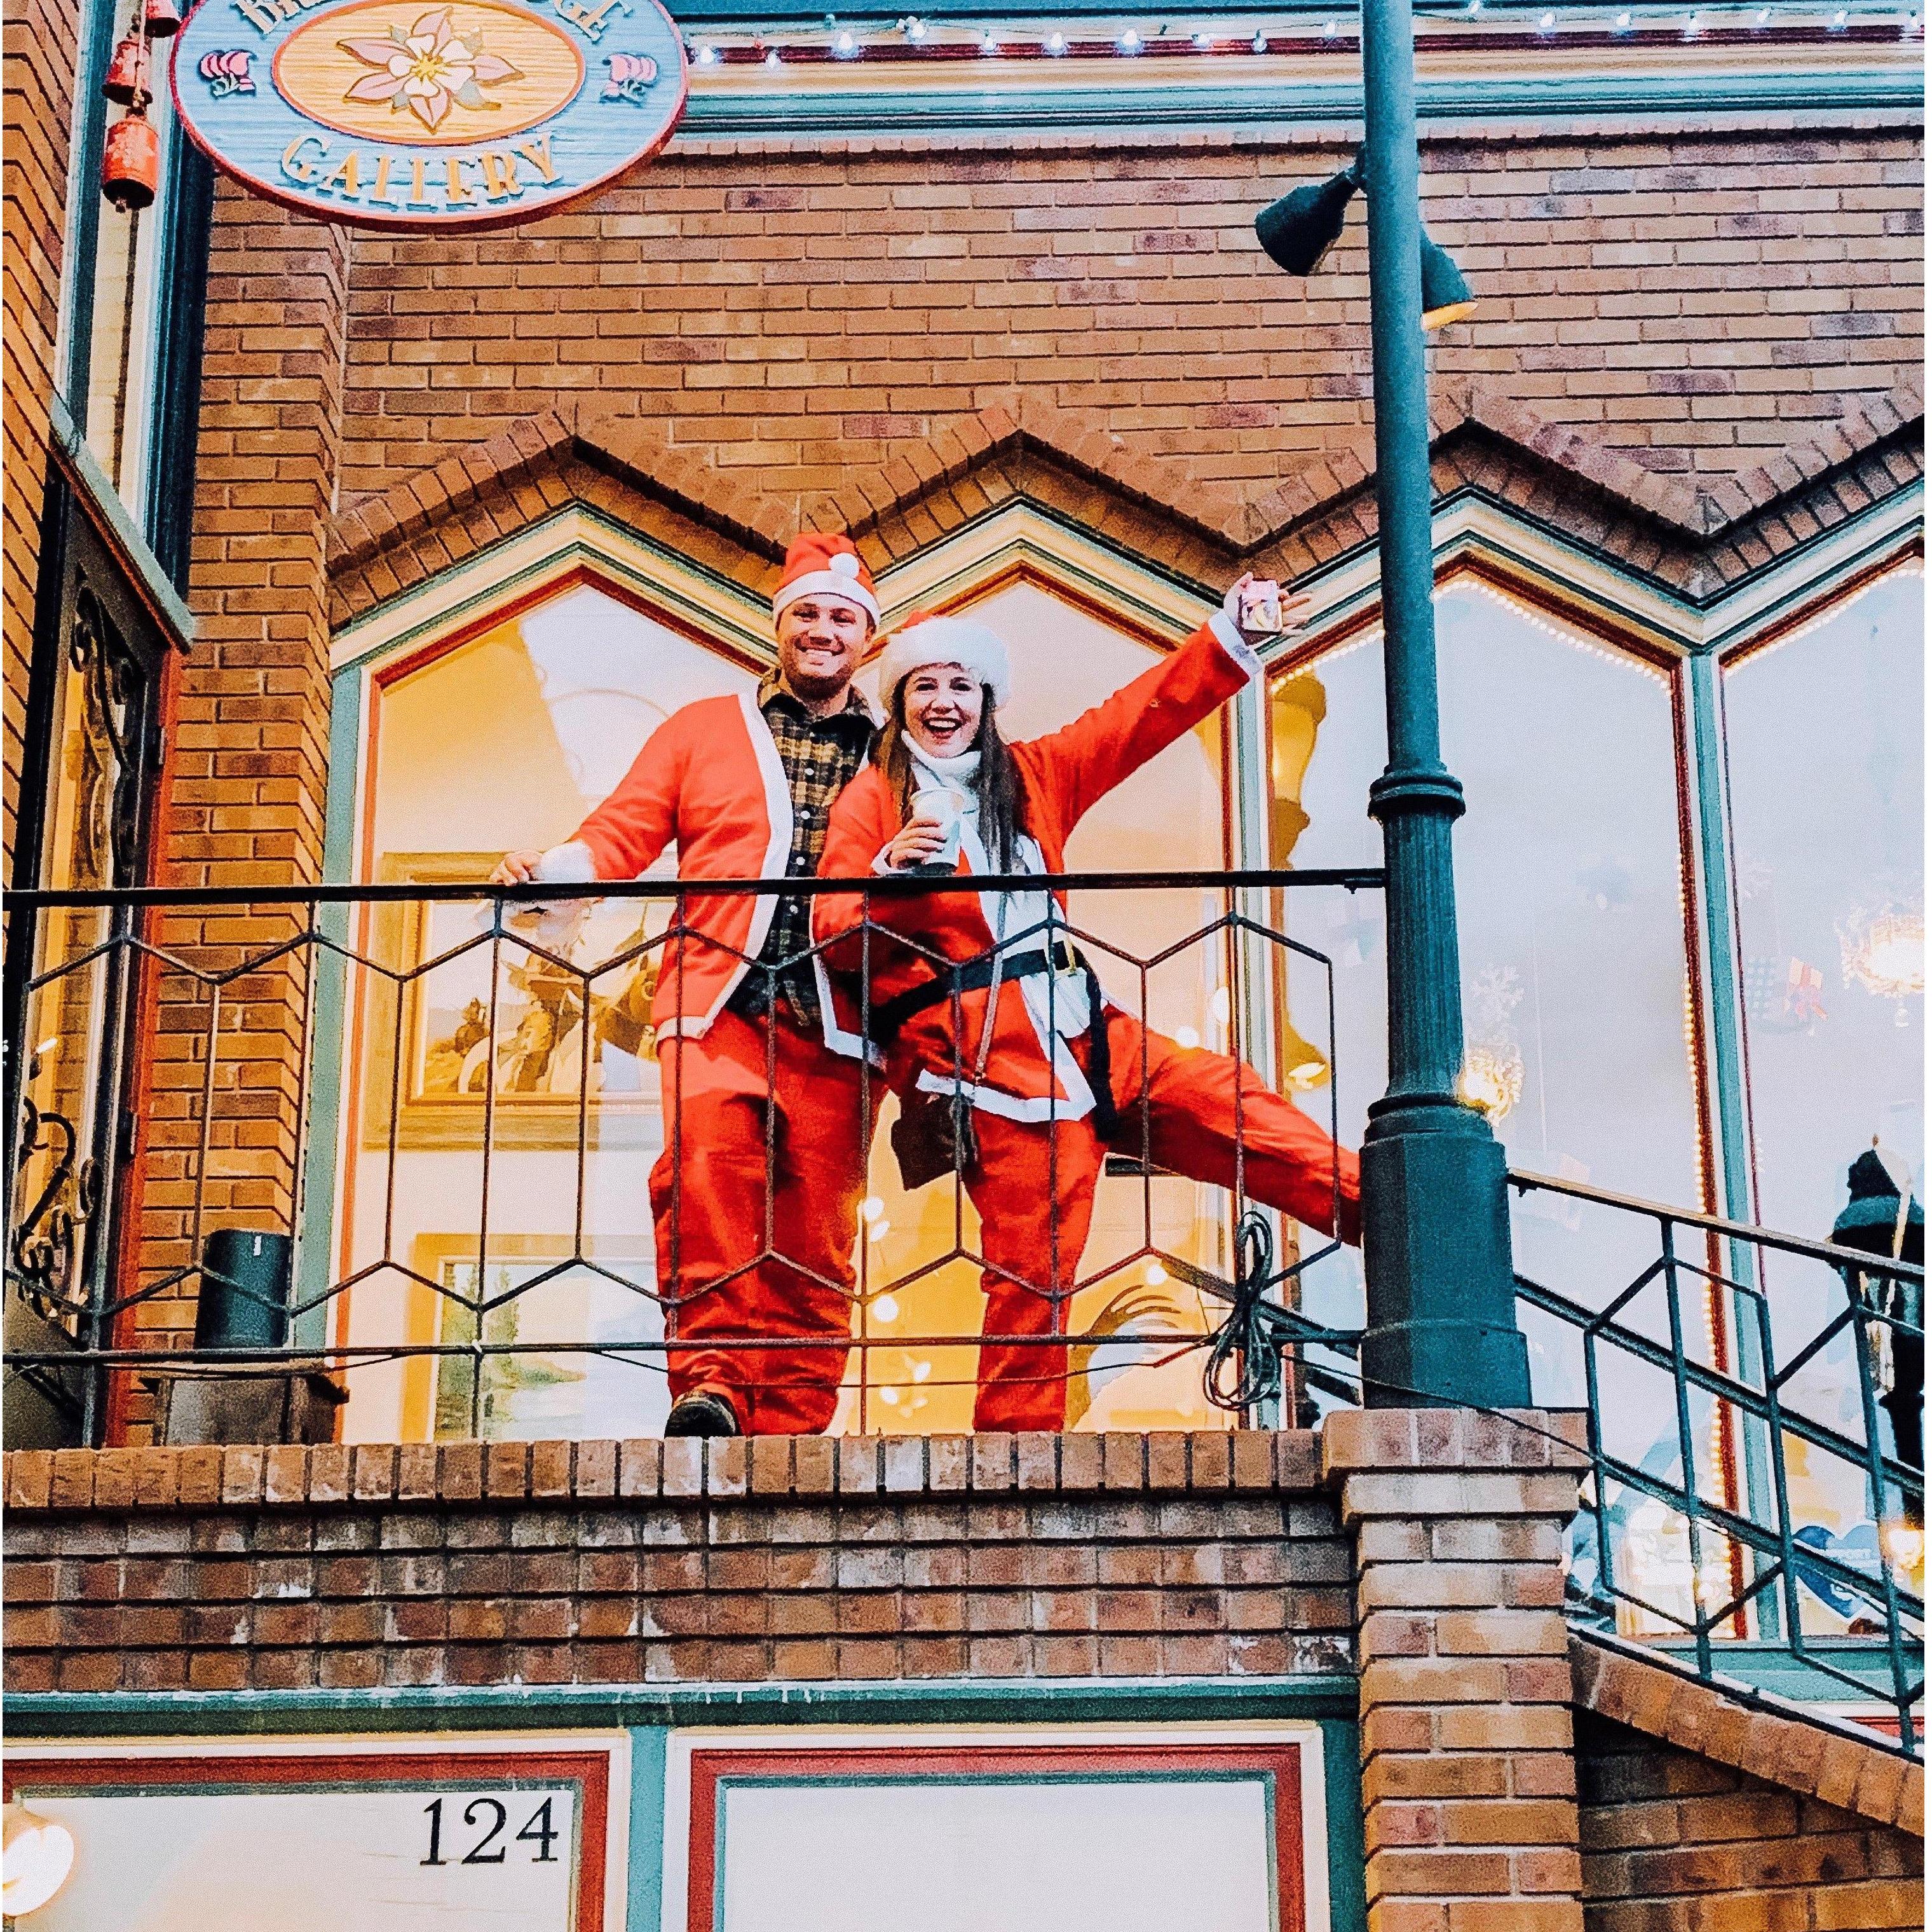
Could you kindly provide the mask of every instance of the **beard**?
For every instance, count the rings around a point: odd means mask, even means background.
[[[838,696],[850,683],[854,667],[849,662],[834,673],[815,673],[794,664],[785,668],[785,679],[798,696],[809,703],[823,703]]]

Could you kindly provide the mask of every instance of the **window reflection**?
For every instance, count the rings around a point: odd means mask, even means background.
[[[1656,1199],[1690,1204],[1700,1200],[1700,1118],[1687,1021],[1688,975],[1676,736],[1670,672],[1556,627],[1483,588],[1462,584],[1437,598],[1443,755],[1465,788],[1469,810],[1454,834],[1468,1097],[1484,1102],[1512,1165]],[[1291,862],[1304,867],[1379,866],[1381,832],[1364,811],[1369,785],[1385,762],[1382,640],[1377,634],[1318,656],[1273,694],[1276,839],[1295,826]],[[1335,961],[1338,1006],[1337,1094],[1342,1141],[1360,1142],[1369,1105],[1387,1086],[1384,917],[1379,894],[1301,897],[1286,908],[1292,934]],[[1609,1291],[1642,1267],[1648,1229],[1582,1235],[1579,1218],[1554,1197],[1534,1198],[1516,1217],[1518,1265],[1577,1294]],[[1363,1318],[1360,1260],[1345,1250],[1311,1269],[1306,1306],[1318,1318],[1348,1324]],[[1299,1034],[1320,1039],[1325,991],[1317,974],[1298,963],[1288,976],[1288,1005]],[[1537,1363],[1540,1399],[1579,1400],[1581,1390],[1550,1383],[1555,1358]],[[1300,768],[1292,802],[1280,795]]]
[[[655,961],[635,948],[664,929],[670,908],[608,901],[539,942],[575,962],[619,961],[592,981],[587,1012],[578,982],[518,946],[460,950],[478,929],[473,905],[374,907],[353,937],[358,948],[395,969],[442,961],[412,982],[364,971],[352,980],[334,1280],[350,1279],[346,1340],[480,1348],[586,1340],[608,1346],[662,1336],[646,1175],[666,1139],[649,1010]],[[571,590],[368,691],[362,867],[372,881],[480,884],[502,850],[565,839],[670,712],[698,698],[753,688],[754,671],[587,586]],[[1070,1327],[1097,1339],[1070,1354],[1070,1426],[1089,1429],[1228,1426],[1204,1395],[1199,1336],[1216,1311],[1154,1252],[1228,1274],[1228,1201],[1210,1188],[1117,1168],[1102,1182]],[[983,1305],[977,1264],[940,1256],[978,1247],[976,1217],[944,1182],[907,1194],[890,1150],[890,1096],[874,1088],[880,1118],[860,1246],[856,1349],[832,1428],[840,1432],[970,1429],[977,1346],[938,1346],[917,1338],[979,1333]],[[354,1439],[408,1439],[430,1434],[589,1436],[655,1432],[667,1410],[662,1354],[607,1358],[539,1349],[358,1367],[346,1427]],[[1094,807],[1069,844],[1072,869],[1218,870],[1226,858],[1224,748],[1217,720],[1172,747]],[[1026,581],[1014,581],[972,605],[1012,646],[1016,689],[1001,724],[1016,740],[1052,730],[1145,669],[1156,649]],[[1124,959],[1097,959],[1111,993],[1165,1033],[1238,1048],[1225,938],[1180,949],[1145,977]],[[1076,894],[1076,929],[1148,959],[1222,916],[1220,893]],[[577,1140],[580,1094],[590,1102],[580,1184]],[[488,1257],[479,1257],[487,1176]]]

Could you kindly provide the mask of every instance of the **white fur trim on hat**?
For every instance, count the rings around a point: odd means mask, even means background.
[[[876,625],[880,616],[880,608],[874,591],[860,578],[860,560],[851,553],[840,552],[830,556],[825,569],[806,572],[782,585],[773,596],[773,614],[775,617],[793,602],[807,595],[837,596],[866,610]]]
[[[1010,695],[1011,674],[1007,646],[989,627],[965,618],[940,616],[926,619],[898,631],[888,640],[879,657],[879,693],[881,703],[889,709],[898,686],[912,671],[935,664],[958,664],[989,688],[995,709],[1004,704]]]

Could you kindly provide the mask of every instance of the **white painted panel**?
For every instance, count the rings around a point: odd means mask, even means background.
[[[32,1795],[32,1809],[68,1826],[77,1850],[72,1876],[53,1901],[33,1916],[34,1932],[572,1932],[577,1862],[574,1792],[563,1787],[489,1792],[416,1790]],[[430,1865],[430,1803],[443,1799],[440,1864]],[[547,1802],[556,1839],[518,1838]],[[506,1808],[504,1828],[490,1835],[496,1803]],[[465,1864],[472,1852],[494,1862]]]
[[[1267,1932],[1276,1924],[1268,1807],[1262,1781],[1247,1779],[850,1785],[797,1784],[722,1789],[722,1932]]]

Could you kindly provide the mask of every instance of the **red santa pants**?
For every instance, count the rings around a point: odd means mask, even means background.
[[[1103,1147],[1090,1118],[1025,1123],[976,1112],[980,1158],[966,1186],[981,1219],[986,1334],[1048,1335],[1065,1332],[1066,1306],[1090,1226],[1094,1190],[1106,1150],[1127,1154],[1189,1178],[1232,1190],[1238,1176],[1246,1198],[1332,1232],[1339,1186],[1342,1238],[1360,1241],[1360,1162],[1241,1062],[1146,1031],[1130,1015],[1109,1013],[1108,1041],[1119,1130]],[[1058,1430],[1064,1422],[1067,1349],[1024,1343],[982,1346],[974,1426],[981,1430]]]
[[[674,1400],[699,1388],[724,1394],[748,1434],[821,1432],[832,1420],[844,1368],[851,1319],[852,1256],[864,1178],[860,1066],[779,1016],[769,1024],[725,1012],[701,1039],[660,1042],[667,1145],[650,1178],[659,1284],[671,1340],[668,1366]],[[818,1346],[705,1348],[705,1341],[768,1338],[807,1339]]]

